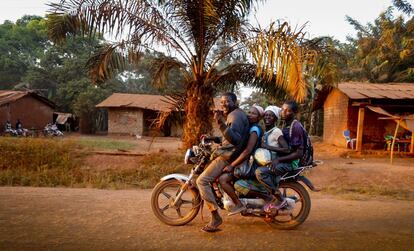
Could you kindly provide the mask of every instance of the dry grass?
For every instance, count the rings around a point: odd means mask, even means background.
[[[88,154],[83,147],[72,141],[64,141],[47,139],[0,138],[0,185],[15,186],[80,187],[109,188],[124,188],[133,187],[148,188],[153,186],[158,182],[159,178],[167,174],[175,172],[188,172],[188,167],[184,166],[181,155],[170,155],[155,153],[149,154],[140,158],[136,165],[129,168],[99,170],[83,165],[85,158]]]
[[[141,158],[134,168],[126,168],[112,169],[98,170],[94,168],[87,168],[82,171],[88,179],[85,183],[92,187],[101,188],[115,188],[115,189],[136,187],[143,188],[152,188],[158,182],[161,177],[171,173],[189,173],[190,167],[183,164],[182,157],[181,155],[172,155],[155,153],[151,153]]]

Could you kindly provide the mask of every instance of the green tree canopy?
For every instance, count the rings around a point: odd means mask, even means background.
[[[14,23],[7,21],[0,25],[0,89],[8,89],[21,82],[22,78],[26,72],[28,68],[37,64],[39,59],[49,44],[46,31],[45,20],[38,16],[28,16],[26,15],[19,19]]]
[[[351,79],[364,79],[373,82],[414,82],[414,18],[411,5],[407,1],[395,0],[394,5],[390,7],[377,18],[374,22],[363,25],[351,17],[347,17],[348,22],[353,25],[357,32],[357,38],[349,38],[349,40],[355,47],[355,55],[348,61],[349,68],[353,69],[353,73],[348,77]],[[394,16],[395,8],[403,11],[408,15],[407,20],[402,16]]]

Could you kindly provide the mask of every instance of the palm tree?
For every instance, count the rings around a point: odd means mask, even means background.
[[[279,24],[274,23],[268,29],[254,28],[246,21],[249,14],[260,0],[104,0],[62,0],[56,4],[50,4],[49,27],[49,37],[56,42],[64,41],[71,34],[93,35],[107,33],[117,41],[103,47],[99,53],[89,60],[89,72],[94,82],[99,83],[105,81],[124,68],[126,64],[139,62],[142,50],[163,50],[166,56],[158,58],[153,64],[154,68],[153,83],[161,86],[167,84],[168,72],[173,69],[180,69],[185,82],[185,99],[184,110],[187,118],[184,127],[184,145],[191,145],[198,141],[200,134],[211,132],[211,109],[216,90],[231,87],[238,83],[258,87],[270,94],[282,88],[300,102],[306,95],[306,84],[302,77],[303,65],[313,57],[305,48],[300,46],[303,36],[302,30],[296,31],[292,30],[287,23]],[[231,64],[220,64],[226,60]]]

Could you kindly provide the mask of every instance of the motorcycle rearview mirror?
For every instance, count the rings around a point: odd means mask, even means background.
[[[193,164],[190,158],[195,156],[195,155],[192,149],[187,149],[186,154],[185,152],[184,163],[187,164]]]

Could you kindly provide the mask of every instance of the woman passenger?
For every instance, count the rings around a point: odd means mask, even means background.
[[[276,125],[280,117],[280,113],[281,109],[276,106],[268,106],[265,110],[264,116],[265,132],[262,139],[260,147],[269,150],[271,154],[271,158],[270,161],[276,158],[281,155],[289,153],[289,147],[284,137],[282,132]],[[237,191],[241,194],[247,197],[256,197],[264,199],[268,203],[272,201],[274,197],[268,193],[266,189],[257,181],[255,177],[250,179],[241,179],[236,182],[234,186]],[[257,167],[260,168],[268,168],[266,167]]]
[[[248,166],[250,165],[249,161],[250,157],[254,152],[256,148],[260,145],[262,134],[262,129],[258,123],[263,115],[264,111],[262,107],[257,105],[253,105],[249,110],[247,115],[250,123],[250,134],[248,140],[247,145],[245,149],[230,165],[226,166],[223,170],[223,174],[219,177],[219,181],[223,189],[229,196],[235,204],[235,206],[229,215],[237,214],[245,210],[245,206],[241,202],[235,192],[233,185],[233,181],[239,178],[251,178],[255,177],[255,170],[253,166]],[[248,173],[242,173],[243,177],[237,175],[241,169],[245,170],[249,170]]]

